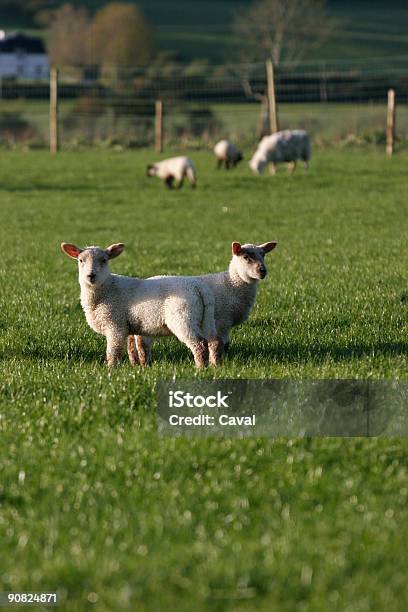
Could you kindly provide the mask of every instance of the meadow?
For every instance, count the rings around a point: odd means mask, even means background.
[[[0,265],[0,591],[59,591],[62,610],[254,610],[406,610],[408,603],[406,580],[408,521],[408,441],[403,439],[169,439],[156,436],[155,385],[160,378],[408,378],[407,173],[408,155],[404,150],[389,160],[377,149],[316,150],[309,173],[254,177],[244,162],[235,172],[215,172],[213,156],[206,152],[191,153],[198,170],[197,190],[167,191],[159,181],[145,177],[145,164],[157,157],[150,151],[99,151],[65,152],[51,158],[46,151],[3,152],[0,166],[1,256]],[[60,252],[60,241],[105,245],[123,240],[127,248],[111,265],[114,272],[133,275],[193,274],[226,269],[232,240],[247,242],[278,241],[278,248],[268,256],[269,274],[261,284],[256,306],[249,321],[233,333],[230,353],[222,367],[196,372],[186,349],[173,339],[156,343],[154,365],[144,370],[132,369],[126,361],[109,373],[104,362],[105,341],[88,328],[80,306],[76,264]]]

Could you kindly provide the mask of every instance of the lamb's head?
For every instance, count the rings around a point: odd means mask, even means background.
[[[256,174],[262,174],[266,166],[267,162],[267,161],[266,157],[263,152],[257,150],[249,162],[249,165],[252,171]]]
[[[243,281],[249,283],[259,280],[264,279],[267,274],[267,269],[264,260],[264,256],[271,251],[277,246],[277,242],[273,241],[274,242],[268,242],[260,245],[248,244],[241,245],[239,242],[232,242],[232,250],[233,258],[231,263],[238,274]]]
[[[155,164],[148,164],[146,168],[146,173],[148,177],[151,177],[156,176],[157,170],[157,168]]]
[[[79,279],[79,283],[95,287],[104,283],[110,274],[109,267],[109,260],[114,258],[121,254],[124,248],[124,243],[114,244],[105,249],[94,246],[88,247],[84,249],[72,244],[66,243],[62,243],[61,248],[69,257],[78,261]]]

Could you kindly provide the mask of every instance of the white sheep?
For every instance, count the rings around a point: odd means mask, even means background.
[[[185,177],[187,178],[193,188],[196,188],[197,181],[195,169],[191,160],[187,157],[183,156],[179,156],[163,160],[147,166],[147,176],[151,177],[156,176],[162,179],[165,183],[167,187],[172,189],[174,181],[176,188],[181,188]]]
[[[267,270],[264,260],[265,254],[276,248],[277,242],[272,241],[260,245],[248,244],[242,245],[238,242],[232,242],[232,258],[228,270],[223,272],[199,276],[213,292],[215,299],[215,315],[216,339],[209,342],[209,356],[211,364],[216,365],[221,361],[228,346],[231,329],[247,320],[254,305],[256,297],[258,281],[266,277]],[[135,340],[140,359],[140,363],[144,364],[150,361],[153,338],[144,338],[137,336]]]
[[[83,249],[72,244],[62,243],[60,248],[70,257],[78,260],[81,303],[88,323],[93,330],[105,336],[107,341],[107,359],[109,367],[117,364],[121,357],[127,340],[129,359],[133,365],[136,361],[133,349],[133,334],[141,334],[148,336],[164,336],[173,334],[192,351],[197,368],[208,364],[208,341],[212,341],[216,336],[214,321],[214,296],[205,283],[197,277],[162,277],[154,279],[143,279],[112,274],[109,269],[109,261],[121,254],[124,248],[124,244],[114,244],[105,249],[94,246]]]
[[[307,170],[311,152],[311,146],[309,137],[306,131],[302,130],[285,130],[262,138],[249,164],[254,173],[261,174],[268,163],[271,174],[276,174],[276,164],[286,162],[288,166],[289,171],[294,172],[297,160],[303,160]]]
[[[217,159],[217,167],[220,168],[224,165],[226,169],[234,168],[243,158],[241,151],[231,142],[225,139],[220,141],[215,145],[214,149],[214,153]]]

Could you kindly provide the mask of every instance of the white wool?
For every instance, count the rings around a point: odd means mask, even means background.
[[[295,163],[299,160],[305,161],[306,167],[311,156],[311,148],[309,136],[305,130],[285,130],[262,138],[249,164],[252,170],[258,174],[262,173],[266,165],[270,164],[273,171],[276,164],[283,163]]]
[[[63,243],[62,248],[70,257],[78,258],[81,304],[88,323],[93,330],[105,336],[107,341],[107,358],[109,365],[114,365],[119,361],[129,335],[140,334],[148,336],[164,336],[173,334],[192,351],[198,367],[205,364],[206,341],[215,338],[214,315],[214,298],[212,293],[204,282],[197,277],[163,277],[144,279],[113,274],[109,271],[108,260],[121,252],[123,245],[113,245],[104,250],[97,247],[90,247],[83,249]],[[72,255],[73,249],[78,249],[78,254]],[[116,248],[116,254],[111,254],[113,247]]]
[[[185,176],[193,186],[196,184],[196,172],[193,163],[190,158],[183,156],[169,158],[155,163],[148,167],[148,174],[151,176],[156,176],[160,178],[164,181],[168,181],[170,179],[174,179],[176,186],[181,186],[181,185]]]

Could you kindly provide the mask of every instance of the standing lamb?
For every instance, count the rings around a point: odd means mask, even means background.
[[[221,361],[228,346],[231,329],[247,320],[254,305],[256,297],[258,281],[265,278],[267,270],[263,257],[277,246],[277,242],[273,241],[259,245],[249,244],[242,245],[238,242],[232,242],[232,258],[228,270],[223,272],[203,275],[198,277],[203,280],[213,293],[215,298],[215,315],[216,339],[209,342],[210,362],[216,366]],[[144,365],[150,358],[152,338],[144,338],[137,336],[135,340],[137,350],[141,357],[140,362]]]
[[[305,162],[305,168],[308,169],[308,165],[311,155],[311,148],[309,136],[305,130],[285,130],[265,137],[259,142],[258,147],[249,163],[250,166],[254,173],[261,174],[268,163],[271,174],[276,174],[276,164],[285,162],[288,163],[288,170],[293,173],[295,171],[297,159]]]
[[[62,243],[60,248],[70,257],[78,260],[79,280],[81,291],[81,304],[88,323],[93,330],[105,336],[107,341],[107,360],[109,367],[118,364],[127,340],[129,358],[133,366],[136,361],[133,351],[134,334],[142,334],[148,336],[164,336],[173,334],[192,351],[197,369],[208,364],[208,341],[213,341],[216,336],[214,320],[214,297],[206,284],[197,277],[164,277],[153,279],[143,279],[112,274],[109,269],[109,261],[121,254],[124,248],[124,244],[114,244],[105,249],[94,246],[83,249],[72,244]]]
[[[214,153],[217,159],[217,168],[220,169],[224,165],[226,170],[234,167],[243,159],[243,155],[233,143],[227,140],[221,140],[215,145],[214,149]]]
[[[197,183],[196,173],[192,161],[188,157],[182,156],[170,158],[147,166],[147,176],[152,177],[156,176],[162,179],[168,188],[172,189],[175,180],[175,188],[181,188],[185,177],[187,178],[193,188],[195,188]]]

